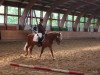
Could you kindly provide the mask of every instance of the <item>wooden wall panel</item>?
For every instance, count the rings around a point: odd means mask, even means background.
[[[7,26],[7,30],[17,30],[17,27],[15,26]]]
[[[0,30],[17,30],[17,26],[16,25],[14,26],[8,25],[10,26],[5,27],[7,26],[2,25],[1,27],[0,25]]]
[[[6,27],[4,26],[0,26],[0,30],[6,30]]]
[[[14,40],[18,40],[16,41],[21,40],[25,40],[27,35],[32,32],[27,31],[15,30],[2,30],[1,33],[1,40],[11,40],[9,41]],[[100,38],[100,32],[65,32],[63,31],[61,32],[63,36],[63,39],[74,39],[87,38]]]
[[[2,30],[1,33],[1,40],[25,40],[28,33],[31,33],[27,31],[15,30]]]

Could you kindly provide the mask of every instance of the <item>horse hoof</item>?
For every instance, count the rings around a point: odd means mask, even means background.
[[[41,59],[41,57],[38,58]]]
[[[55,60],[55,58],[52,59]]]
[[[26,56],[28,55],[23,55]]]
[[[23,55],[26,57],[27,57],[28,54]]]
[[[20,57],[25,57],[25,55],[23,54],[21,54]]]
[[[28,56],[31,58],[32,58],[32,56]]]

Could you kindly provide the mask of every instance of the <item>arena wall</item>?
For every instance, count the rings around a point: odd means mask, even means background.
[[[100,32],[62,32],[64,40],[65,39],[72,39],[85,38],[100,38]]]
[[[27,35],[27,34],[31,33],[27,31],[15,30],[2,30],[1,33],[1,40],[25,40]]]
[[[1,40],[25,40],[27,35],[27,34],[31,33],[28,31],[14,30],[1,30],[0,32],[1,38],[0,36]],[[72,39],[85,38],[100,38],[100,32],[73,32],[59,31],[62,33],[63,39]]]

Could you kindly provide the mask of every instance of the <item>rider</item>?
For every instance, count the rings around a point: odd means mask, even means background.
[[[45,27],[43,25],[43,19],[40,19],[40,21],[37,27],[38,29],[38,33],[42,33],[42,38],[39,38],[38,42],[39,46],[42,46],[42,43],[43,37],[45,33]]]
[[[37,30],[37,28],[36,24],[33,28],[33,29],[36,33]]]

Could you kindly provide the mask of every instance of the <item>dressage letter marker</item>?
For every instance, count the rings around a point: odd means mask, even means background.
[[[49,71],[58,72],[69,74],[82,75],[84,75],[84,73],[73,71],[66,70],[58,69],[54,69],[41,67],[29,65],[19,64],[12,63],[9,65],[17,67],[22,67],[34,69],[41,70]]]

